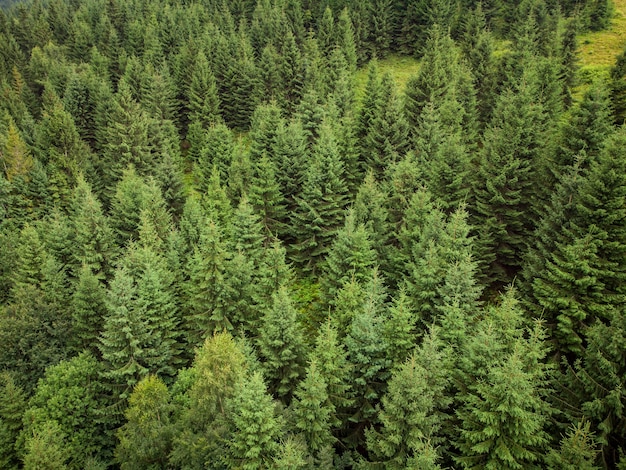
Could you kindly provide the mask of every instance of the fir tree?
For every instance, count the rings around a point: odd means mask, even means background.
[[[274,405],[263,381],[261,374],[257,372],[237,384],[232,397],[228,401],[229,415],[232,431],[226,445],[225,461],[228,466],[255,469],[268,468],[279,448],[278,440],[281,436],[281,424],[279,419],[274,413]]]
[[[331,242],[334,238],[342,223],[347,194],[344,178],[344,166],[339,154],[336,140],[332,130],[329,126],[325,125],[315,147],[311,164],[307,170],[301,194],[297,201],[299,206],[293,216],[292,223],[297,244],[293,248],[292,259],[307,272],[315,271],[317,265],[329,250]]]
[[[522,468],[542,468],[542,456],[549,440],[545,430],[546,424],[545,405],[542,401],[539,387],[533,374],[525,370],[524,363],[519,352],[515,352],[500,364],[496,363],[489,368],[486,377],[486,381],[477,383],[470,394],[463,399],[463,406],[457,413],[462,422],[461,436],[458,446],[461,453],[457,460],[465,468],[507,469]]]
[[[200,123],[201,127],[205,129],[220,120],[219,108],[220,104],[217,92],[216,80],[212,72],[208,61],[202,50],[198,52],[195,63],[188,92],[190,117],[191,121]]]
[[[441,429],[446,419],[445,412],[452,399],[445,395],[449,384],[450,359],[448,351],[444,347],[435,330],[431,330],[418,350],[404,362],[389,380],[389,390],[382,399],[379,417],[382,427],[380,431],[371,430],[367,432],[368,449],[384,462],[385,468],[394,469],[407,468],[412,461],[418,460],[421,454],[427,454],[433,447],[441,442]],[[435,451],[434,461],[439,459]],[[424,468],[419,466],[409,468]]]
[[[315,361],[312,361],[307,368],[306,376],[295,391],[295,397],[291,405],[294,413],[295,428],[303,434],[309,450],[314,456],[333,444],[334,439],[331,432],[332,416],[335,412],[335,408],[328,399],[327,385]]]
[[[14,470],[18,468],[19,461],[16,446],[16,442],[19,434],[22,428],[23,415],[27,407],[26,397],[23,390],[15,382],[12,376],[9,372],[3,372],[0,376],[0,383],[2,391],[0,401],[0,465],[8,470]]]
[[[72,323],[73,343],[74,347],[78,352],[87,349],[97,352],[97,340],[103,328],[105,317],[107,313],[106,300],[106,293],[104,287],[98,278],[86,264],[81,269],[77,280],[77,284],[71,300],[72,304]]]
[[[274,297],[274,304],[271,310],[265,313],[259,333],[258,343],[260,355],[263,360],[263,372],[269,383],[269,388],[271,392],[288,403],[296,387],[296,383],[304,374],[304,364],[306,353],[302,330],[298,322],[296,311],[287,289],[282,287]]]
[[[375,262],[375,254],[371,247],[369,235],[364,226],[356,224],[354,212],[350,209],[346,215],[344,227],[338,233],[325,260],[323,268],[322,287],[327,301],[331,303],[339,289],[350,279],[361,282],[367,279],[370,274]]]

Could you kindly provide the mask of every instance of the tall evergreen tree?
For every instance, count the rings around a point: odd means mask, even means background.
[[[413,467],[419,460],[421,454],[426,454],[443,441],[441,437],[441,429],[446,419],[445,412],[451,401],[447,393],[450,381],[451,362],[449,353],[433,329],[425,338],[419,349],[405,361],[389,380],[389,390],[382,399],[379,417],[382,427],[379,432],[373,429],[367,432],[367,443],[369,451],[384,462],[385,468],[393,469],[414,468],[424,468],[419,465]]]
[[[98,167],[98,174],[101,179],[100,183],[105,191],[103,195],[110,197],[115,184],[120,178],[123,170],[129,164],[133,164],[140,174],[144,173],[151,167],[150,150],[148,139],[148,119],[144,111],[132,96],[130,85],[123,79],[118,85],[118,90],[111,104],[111,109],[107,118],[108,125],[103,131],[101,145],[103,152],[103,157]]]
[[[321,128],[321,134],[314,148],[311,164],[307,170],[301,193],[297,201],[299,206],[292,217],[292,224],[296,242],[293,247],[292,258],[301,268],[308,272],[315,271],[316,267],[329,250],[331,242],[334,238],[342,223],[347,194],[344,177],[344,167],[333,131],[327,124]]]
[[[351,279],[361,282],[365,281],[370,274],[375,262],[375,253],[372,249],[368,233],[363,225],[357,225],[353,211],[349,210],[346,216],[344,227],[337,234],[323,265],[322,287],[327,301],[332,303],[338,290]]]
[[[282,437],[280,420],[275,414],[271,396],[267,392],[262,375],[256,371],[249,377],[241,381],[236,385],[233,396],[227,403],[232,430],[229,439],[226,443],[224,459],[226,464],[233,467],[256,469],[268,468],[279,448],[278,440]]]
[[[220,118],[219,110],[220,104],[217,89],[216,80],[212,72],[208,61],[203,51],[200,50],[196,58],[188,93],[190,117],[191,121],[199,123],[201,127],[205,129],[214,123],[219,122]]]
[[[71,300],[72,304],[72,328],[73,346],[78,351],[89,350],[97,354],[97,339],[102,331],[105,317],[107,313],[106,300],[106,294],[104,286],[93,272],[89,266],[85,265],[81,269],[77,280],[77,284]]]
[[[309,450],[313,456],[317,456],[332,445],[334,440],[331,431],[332,416],[335,412],[335,408],[328,399],[327,385],[314,360],[308,365],[306,376],[299,385],[295,392],[295,397],[291,405],[295,416],[295,428],[303,434]]]
[[[461,453],[457,460],[465,468],[511,469],[516,468],[543,468],[542,457],[549,440],[545,430],[547,418],[539,387],[533,374],[525,370],[524,361],[520,356],[522,352],[515,352],[502,362],[492,365],[487,372],[486,381],[477,383],[470,394],[463,401],[463,406],[457,413],[462,422],[461,436],[458,446]]]
[[[544,136],[540,127],[543,120],[543,109],[536,101],[532,72],[528,72],[532,75],[523,79],[516,90],[505,90],[498,100],[492,121],[484,136],[485,145],[480,155],[479,165],[472,190],[475,205],[472,222],[478,235],[478,257],[484,282],[493,287],[502,286],[510,282],[519,270],[521,263],[521,258],[536,222],[536,210],[542,203],[540,194],[529,189],[539,180]]]
[[[304,364],[306,353],[302,329],[299,323],[294,305],[286,288],[281,288],[274,297],[274,304],[271,310],[265,313],[259,333],[258,343],[264,374],[269,383],[269,388],[271,392],[288,403],[296,387],[296,383],[304,374]]]
[[[27,407],[26,397],[23,390],[15,382],[12,376],[9,372],[3,372],[0,376],[0,381],[2,393],[0,400],[0,463],[2,467],[10,470],[14,470],[18,468],[19,460],[16,447],[17,439],[22,428],[23,415]]]

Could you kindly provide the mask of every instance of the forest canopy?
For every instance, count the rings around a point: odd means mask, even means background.
[[[610,69],[580,74],[577,55],[579,34],[609,28],[614,9],[609,0],[327,0],[38,0],[0,3],[0,468],[6,469],[444,469],[626,469],[626,128],[626,49]],[[382,64],[397,57],[412,57],[419,64],[406,83],[399,84]]]

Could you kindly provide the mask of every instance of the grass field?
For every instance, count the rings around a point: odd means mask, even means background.
[[[626,45],[626,0],[613,0],[614,7],[615,11],[611,26],[608,30],[584,34],[579,37],[579,55],[581,70],[581,74],[583,78],[587,75],[593,75],[596,73],[605,73],[614,63],[616,58],[623,50]]]
[[[388,72],[390,73],[398,87],[398,92],[403,92],[407,82],[412,75],[416,74],[419,68],[419,63],[416,59],[406,56],[392,55],[384,59],[378,61],[379,74],[381,76]],[[359,69],[356,74],[356,97],[359,102],[362,99],[367,81],[368,67],[366,66]]]

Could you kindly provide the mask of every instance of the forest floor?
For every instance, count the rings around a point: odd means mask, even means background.
[[[626,44],[626,0],[613,0],[615,12],[610,28],[602,31],[583,34],[578,38],[579,46],[580,74],[582,81],[590,81],[595,75],[606,73],[615,62],[618,55],[623,51]]]

